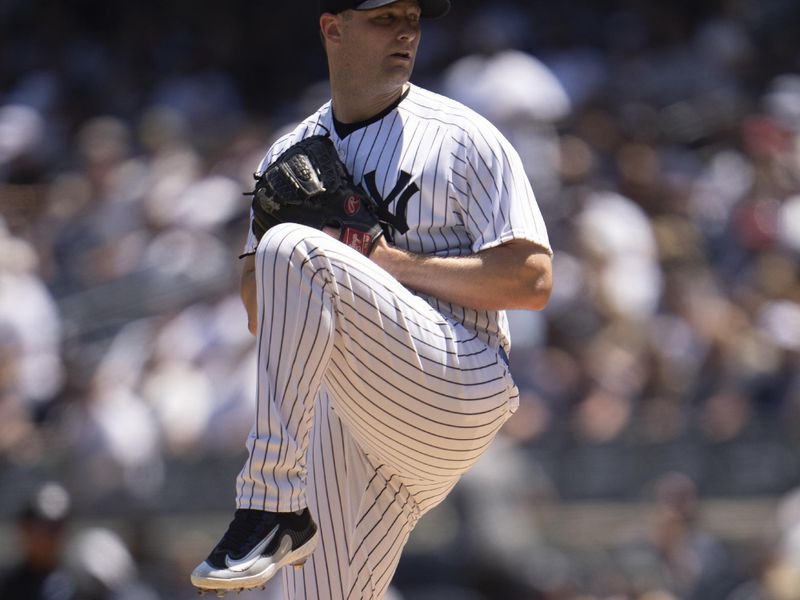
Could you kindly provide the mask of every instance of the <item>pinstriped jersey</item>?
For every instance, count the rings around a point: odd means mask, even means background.
[[[292,144],[311,135],[329,134],[341,158],[357,183],[361,184],[374,201],[385,206],[400,223],[408,226],[407,232],[393,231],[394,245],[411,252],[444,257],[469,255],[517,239],[531,240],[552,254],[544,221],[519,155],[503,135],[487,120],[461,103],[409,83],[407,91],[396,104],[364,123],[336,127],[330,101],[273,144],[259,166],[259,173]],[[490,346],[510,351],[510,338],[505,312],[470,309],[420,294],[442,314],[464,325]],[[255,252],[256,241],[251,231],[244,248],[245,253]]]

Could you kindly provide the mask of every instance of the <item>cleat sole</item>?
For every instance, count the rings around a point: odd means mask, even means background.
[[[221,599],[226,592],[243,591],[253,589],[265,590],[267,582],[274,577],[281,568],[291,565],[298,569],[302,568],[308,558],[314,551],[319,541],[319,531],[316,531],[312,537],[300,548],[286,555],[277,563],[272,564],[262,573],[245,577],[230,579],[203,577],[196,577],[193,573],[191,580],[194,586],[202,596],[205,592],[216,593]]]

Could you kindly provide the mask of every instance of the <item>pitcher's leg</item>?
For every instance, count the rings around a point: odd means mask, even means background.
[[[258,356],[257,399],[255,423],[247,441],[249,456],[239,476],[237,484],[237,507],[286,512],[306,507],[305,486],[307,474],[306,449],[314,412],[315,398],[330,357],[334,333],[330,292],[325,289],[330,283],[330,268],[324,255],[315,254],[315,246],[304,238],[306,230],[312,236],[325,236],[320,232],[305,227],[298,237],[298,226],[283,225],[267,232],[258,247],[255,263],[259,314],[257,336]]]
[[[257,336],[258,358],[257,411],[255,423],[248,440],[249,457],[237,481],[237,509],[227,531],[206,559],[191,574],[192,583],[200,589],[223,592],[262,586],[284,566],[302,563],[313,551],[319,539],[318,530],[307,507],[306,486],[307,472],[306,453],[317,393],[331,353],[334,333],[332,296],[324,289],[330,282],[331,267],[323,253],[317,253],[315,244],[305,239],[307,233],[335,241],[320,232],[299,226],[283,225],[270,230],[260,241],[255,260],[259,315]]]
[[[321,537],[318,547],[301,569],[284,569],[284,589],[288,600],[377,600],[383,597],[394,573],[402,550],[417,519],[415,503],[396,477],[387,478],[378,466],[372,464],[330,407],[328,395],[322,387],[309,450],[309,472],[308,491],[309,507],[319,523]]]

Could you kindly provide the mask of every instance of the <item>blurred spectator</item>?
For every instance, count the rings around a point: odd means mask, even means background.
[[[159,600],[160,596],[151,587],[141,579],[139,570],[128,548],[118,534],[106,528],[92,527],[77,532],[70,541],[66,549],[65,564],[71,573],[76,583],[76,599],[83,600]]]
[[[19,346],[15,356],[17,362],[13,384],[16,392],[32,413],[57,393],[63,381],[63,368],[61,354],[61,321],[57,306],[51,294],[38,274],[38,260],[36,251],[30,242],[3,232],[4,224],[0,215],[0,326],[8,332],[7,340],[16,338]]]
[[[159,596],[142,580],[129,550],[118,534],[103,528],[75,529],[72,517],[71,496],[61,484],[51,481],[38,485],[16,518],[19,562],[0,574],[0,597],[4,600],[159,600]]]
[[[698,513],[698,498],[696,486],[688,477],[680,473],[669,473],[657,480],[653,487],[648,530],[644,539],[624,546],[620,551],[620,561],[635,592],[642,593],[648,590],[657,589],[663,590],[683,600],[707,600],[724,598],[736,583],[734,566],[727,550],[719,539],[704,529]]]
[[[0,597],[4,600],[75,600],[79,598],[75,579],[64,567],[64,548],[67,534],[66,527],[70,514],[70,498],[67,492],[61,485],[54,482],[48,482],[36,489],[16,517],[17,543],[19,562],[0,575]]]

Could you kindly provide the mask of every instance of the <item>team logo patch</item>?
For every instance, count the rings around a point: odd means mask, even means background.
[[[345,211],[348,216],[352,216],[359,212],[361,206],[361,202],[358,196],[354,195],[350,195],[346,200],[344,206]]]

